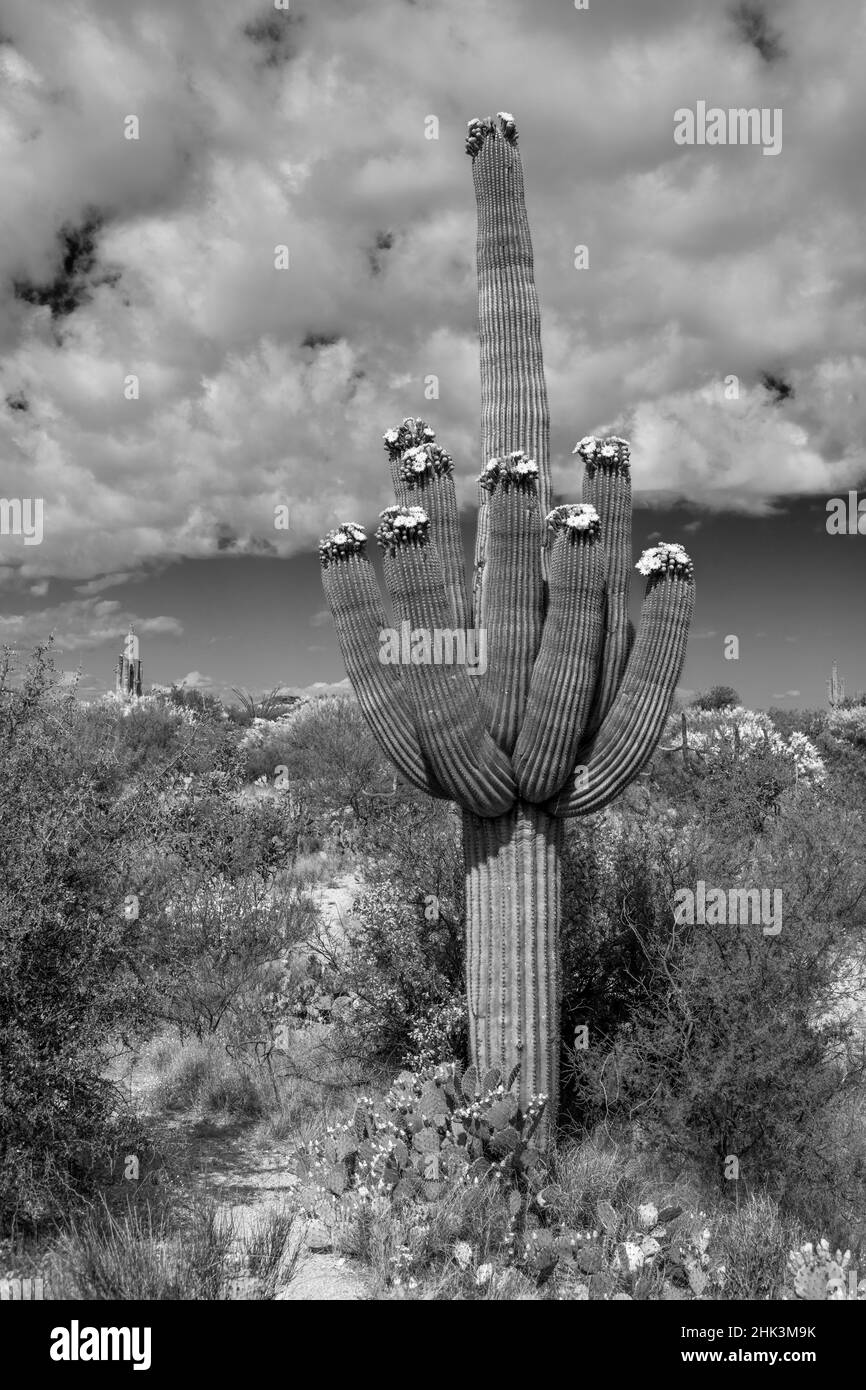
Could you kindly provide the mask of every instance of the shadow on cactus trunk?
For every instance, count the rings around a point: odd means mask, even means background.
[[[647,763],[660,739],[684,660],[694,593],[691,561],[680,545],[664,543],[645,551],[637,568],[648,580],[638,633],[628,619],[631,554],[630,448],[622,439],[586,437],[574,449],[584,467],[583,502],[550,508],[549,421],[533,260],[516,126],[510,113],[469,122],[466,150],[471,158],[478,214],[477,268],[482,400],[482,465],[472,601],[465,579],[451,456],[423,420],[408,418],[383,436],[396,496],[376,532],[394,618],[413,638],[409,661],[383,661],[382,633],[390,632],[362,526],[346,522],[320,543],[323,584],[358,703],[385,751],[412,786],[455,802],[462,810],[466,868],[467,978],[472,1060],[479,1069],[520,1067],[521,1100],[542,1092],[549,1097],[545,1134],[553,1133],[559,1086],[559,937],[562,819],[599,810],[621,793]],[[472,673],[457,653],[483,632],[489,661]]]

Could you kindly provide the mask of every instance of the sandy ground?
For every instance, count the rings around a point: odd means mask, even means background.
[[[187,1173],[192,1187],[211,1197],[230,1221],[239,1242],[251,1234],[267,1213],[284,1209],[298,1180],[291,1170],[291,1142],[269,1149],[253,1141],[247,1126],[234,1122],[225,1123],[184,1117],[167,1121],[164,1132],[177,1160]],[[317,1230],[310,1227],[293,1280],[277,1294],[277,1300],[356,1300],[370,1297],[361,1272],[346,1259],[320,1247]],[[346,874],[314,889],[323,931],[335,942],[342,936],[350,920],[352,902],[363,886],[354,874]],[[144,1057],[125,1077],[138,1104],[146,1109],[147,1093],[158,1078]]]

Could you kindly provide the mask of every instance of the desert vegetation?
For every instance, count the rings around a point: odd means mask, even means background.
[[[7,1272],[43,1274],[53,1294],[89,1298],[272,1298],[292,1296],[311,1249],[356,1273],[365,1296],[382,1299],[666,1299],[863,1297],[865,1154],[864,1144],[863,885],[866,748],[861,707],[773,718],[735,705],[687,713],[690,748],[683,759],[677,709],[647,770],[613,806],[568,824],[563,846],[561,1102],[551,1145],[538,1143],[545,1102],[522,1098],[516,1077],[470,1064],[465,997],[464,897],[460,826],[453,808],[394,778],[352,698],[306,700],[260,724],[233,720],[215,705],[192,710],[167,696],[85,705],[55,677],[50,651],[38,651],[26,665],[6,657],[0,686],[2,903],[0,1040],[3,1260]],[[675,922],[676,889],[701,881],[727,888],[754,881],[782,888],[785,914],[777,936],[752,923]],[[200,1168],[203,1145],[240,1142],[249,1169],[279,1161],[284,1185],[245,1209]],[[351,883],[342,922],[324,907],[323,887]]]

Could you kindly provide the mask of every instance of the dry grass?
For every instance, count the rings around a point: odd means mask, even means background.
[[[300,1235],[301,1218],[291,1208],[264,1213],[249,1234],[239,1238],[228,1215],[212,1204],[200,1202],[187,1209],[130,1204],[122,1214],[113,1213],[106,1204],[96,1204],[75,1218],[52,1247],[47,1275],[53,1297],[81,1300],[270,1300],[294,1278],[301,1246]]]

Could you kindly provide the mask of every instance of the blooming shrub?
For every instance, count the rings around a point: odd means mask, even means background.
[[[750,711],[740,705],[716,710],[691,709],[687,713],[688,749],[714,761],[723,757],[732,758],[738,748],[740,758],[747,759],[756,754],[768,752],[790,761],[798,776],[815,783],[824,781],[825,767],[816,747],[804,734],[795,731],[783,739],[768,715],[761,711]],[[681,716],[677,714],[669,717],[664,737],[666,742],[678,742],[681,735]]]
[[[299,700],[292,708],[272,719],[255,716],[239,740],[239,747],[245,751],[254,748],[260,748],[270,743],[278,743],[282,735],[293,729],[301,727],[318,714],[323,714],[335,707],[340,702],[335,697],[316,699],[308,698]]]
[[[827,726],[829,733],[838,739],[843,740],[861,748],[866,748],[866,706],[834,708],[829,715]]]

